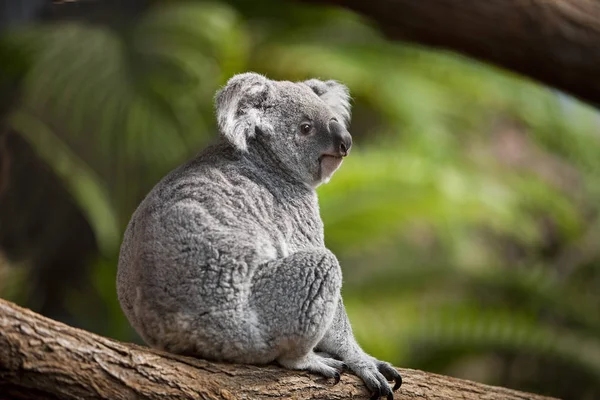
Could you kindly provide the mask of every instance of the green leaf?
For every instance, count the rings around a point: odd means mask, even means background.
[[[63,182],[66,188],[77,202],[86,216],[94,231],[100,250],[107,255],[112,255],[118,247],[121,237],[117,215],[111,204],[109,196],[103,184],[95,172],[46,126],[33,116],[22,111],[16,111],[9,116],[9,122],[12,128],[23,136],[29,143],[40,157],[51,167],[53,171]]]

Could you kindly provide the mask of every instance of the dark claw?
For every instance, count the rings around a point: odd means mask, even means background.
[[[345,363],[343,363],[342,366],[342,371],[348,371],[349,369],[348,365]]]
[[[394,391],[390,390],[389,385],[388,387],[386,383],[386,385],[383,391],[382,390],[382,395],[386,395],[386,394],[387,392],[387,396],[386,396],[387,400],[394,400],[394,397],[393,392]]]
[[[378,371],[385,376],[388,381],[394,381],[395,383],[393,388],[393,392],[400,388],[402,384],[402,378],[398,371],[390,365],[386,363],[382,363],[378,365]]]
[[[335,380],[333,385],[335,385],[339,383],[340,379],[340,374],[336,372],[335,371],[334,380]]]

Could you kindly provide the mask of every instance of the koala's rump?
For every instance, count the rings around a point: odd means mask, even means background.
[[[128,316],[132,324],[147,343],[155,347],[178,353],[193,354],[205,358],[244,362],[244,357],[250,357],[256,362],[262,358],[268,363],[274,357],[268,347],[256,326],[256,318],[247,306],[251,279],[256,268],[270,259],[276,257],[277,253],[260,226],[253,224],[241,229],[234,225],[215,224],[214,215],[196,202],[186,201],[174,205],[165,211],[146,216],[136,228],[137,232],[135,256],[129,257],[135,262],[128,268],[134,270],[136,285],[127,289],[129,293],[124,295],[132,305]],[[125,262],[119,268],[126,269]]]

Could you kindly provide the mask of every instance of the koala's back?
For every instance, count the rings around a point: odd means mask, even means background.
[[[197,354],[206,358],[227,359],[227,354],[243,348],[245,339],[258,353],[268,356],[260,346],[261,340],[254,314],[247,308],[251,277],[266,262],[306,248],[323,247],[323,229],[314,192],[288,183],[279,175],[257,168],[249,158],[238,154],[225,144],[219,144],[204,151],[200,156],[169,174],[150,193],[135,212],[126,231],[121,250],[117,282],[119,299],[128,319],[148,344],[171,351]]]

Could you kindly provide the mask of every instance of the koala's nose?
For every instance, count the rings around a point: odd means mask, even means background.
[[[336,149],[340,155],[346,157],[349,153],[350,149],[352,145],[352,138],[349,132],[345,128],[345,127],[335,120],[331,120],[329,124],[330,132],[332,133]]]
[[[340,143],[340,149],[339,147],[340,152],[343,156],[347,156],[349,153],[350,149],[352,145],[352,139],[349,133],[346,133],[346,134],[342,136]]]

